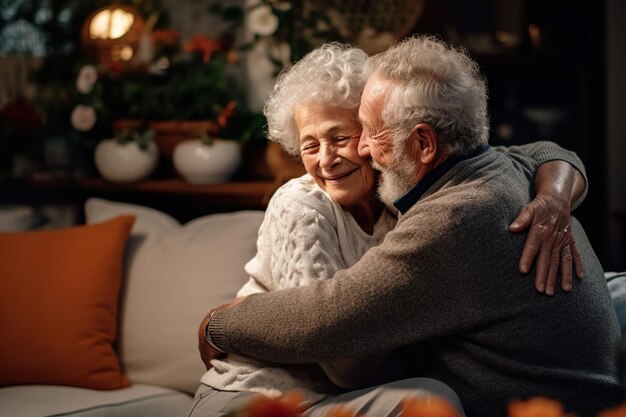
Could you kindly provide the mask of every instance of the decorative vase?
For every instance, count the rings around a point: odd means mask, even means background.
[[[176,170],[187,182],[194,184],[219,183],[228,181],[238,168],[241,162],[241,150],[240,145],[236,142],[231,140],[213,139],[211,144],[207,144],[199,139],[181,141],[174,149],[173,156],[173,163]]]
[[[113,182],[136,182],[145,179],[155,170],[158,160],[158,146],[154,143],[150,143],[147,149],[141,149],[138,144],[134,142],[120,143],[115,139],[107,139],[100,142],[96,147],[94,157],[96,166],[103,178]]]
[[[154,141],[157,144],[159,156],[159,164],[158,169],[155,175],[161,178],[170,178],[176,176],[176,171],[173,165],[173,152],[176,146],[183,141],[196,138],[203,134],[214,131],[216,127],[215,123],[207,120],[156,120],[144,122],[138,119],[120,119],[113,122],[114,131],[120,132],[126,129],[133,130],[137,130],[146,127],[154,131],[155,135]]]

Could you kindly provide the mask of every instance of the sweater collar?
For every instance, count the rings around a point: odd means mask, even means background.
[[[457,155],[450,157],[437,167],[425,176],[413,187],[400,197],[392,204],[403,214],[407,212],[421,197],[431,186],[451,169],[460,162],[480,155],[487,151],[490,147],[490,145],[485,145],[479,148],[478,148],[468,155]]]

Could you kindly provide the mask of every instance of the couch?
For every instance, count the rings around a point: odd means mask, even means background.
[[[243,266],[255,253],[257,232],[263,218],[263,211],[245,211],[207,215],[182,225],[167,214],[145,207],[93,198],[85,203],[86,225],[53,231],[0,234],[0,281],[6,289],[0,291],[0,330],[4,332],[0,356],[0,417],[72,416],[162,417],[183,417],[187,414],[204,368],[197,350],[197,327],[209,308],[232,301],[234,294],[247,280]],[[16,325],[42,304],[32,319]],[[102,335],[84,335],[101,325]],[[88,319],[87,323],[74,323],[74,315]],[[22,253],[34,251],[24,261],[16,260]],[[56,322],[46,322],[50,315],[61,315]],[[7,291],[6,281],[20,281]],[[76,350],[67,344],[82,345],[83,351]],[[80,306],[86,301],[99,307]],[[73,271],[78,263],[88,264]],[[19,348],[7,348],[14,341]],[[52,281],[55,288],[44,288]],[[25,285],[33,277],[37,280]]]
[[[187,414],[204,368],[197,352],[196,327],[209,308],[231,301],[238,288],[247,281],[243,266],[254,254],[258,228],[263,218],[263,211],[249,211],[207,215],[182,225],[167,214],[145,207],[93,198],[85,204],[86,225],[42,233],[0,234],[0,276],[10,273],[16,287],[0,293],[0,330],[5,341],[0,350],[0,417],[70,416],[107,417],[183,417]],[[611,273],[607,276],[619,315],[626,315],[626,273]],[[46,316],[57,314],[56,310],[68,310],[60,323],[45,323]],[[45,304],[34,315],[31,323],[22,324],[18,313],[27,316],[39,304]],[[85,334],[98,326],[102,327],[100,338],[85,340]],[[31,254],[21,261],[17,258],[34,248],[41,248],[35,263]],[[39,295],[32,287],[43,288],[50,282],[56,284]],[[70,322],[74,316],[87,317],[87,323]],[[14,342],[23,346],[18,353],[8,347]],[[84,345],[84,351],[72,350],[73,345]],[[87,264],[73,271],[76,264]],[[13,264],[14,271],[6,271]]]

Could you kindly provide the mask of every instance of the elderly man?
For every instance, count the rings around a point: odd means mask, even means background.
[[[402,213],[398,223],[382,244],[370,250],[355,266],[338,272],[334,278],[304,287],[251,296],[234,306],[214,310],[204,323],[208,342],[200,341],[204,360],[222,352],[235,352],[282,363],[304,363],[371,354],[403,346],[417,365],[413,375],[443,381],[457,393],[468,416],[504,416],[510,399],[541,395],[561,400],[567,410],[585,417],[620,401],[615,353],[619,338],[618,324],[599,263],[579,223],[573,218],[560,235],[574,235],[585,269],[585,279],[573,282],[573,291],[547,298],[534,290],[527,276],[520,274],[516,260],[524,245],[524,234],[511,234],[507,227],[522,207],[532,199],[535,161],[517,154],[496,152],[488,146],[487,91],[476,64],[465,53],[431,37],[414,37],[370,59],[365,70],[368,77],[358,113],[364,128],[358,150],[363,157],[372,157],[374,166],[382,172],[379,196]],[[357,392],[337,397],[335,402],[349,400],[362,394]],[[313,406],[310,415],[321,415]]]

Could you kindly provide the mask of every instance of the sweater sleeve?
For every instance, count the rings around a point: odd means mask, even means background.
[[[446,324],[461,326],[468,316],[447,318],[455,309],[450,306],[459,300],[458,292],[441,288],[448,283],[438,277],[441,260],[428,258],[427,253],[444,253],[451,248],[444,229],[432,227],[434,217],[444,219],[449,213],[439,212],[428,206],[412,223],[424,225],[409,235],[397,229],[389,233],[382,244],[369,250],[355,266],[338,272],[333,279],[315,282],[308,286],[288,289],[267,294],[252,295],[236,307],[218,311],[209,324],[212,340],[221,348],[228,352],[237,352],[262,359],[285,363],[306,363],[374,354],[453,331]],[[414,279],[416,275],[427,279]]]
[[[547,141],[539,141],[528,144],[508,147],[500,146],[494,147],[495,150],[502,153],[506,153],[512,156],[519,156],[532,159],[538,165],[555,160],[561,160],[567,162],[580,172],[584,179],[585,183],[585,188],[583,193],[579,199],[572,205],[572,210],[579,206],[584,200],[588,191],[588,181],[585,168],[583,163],[576,153],[565,149],[553,142]]]

